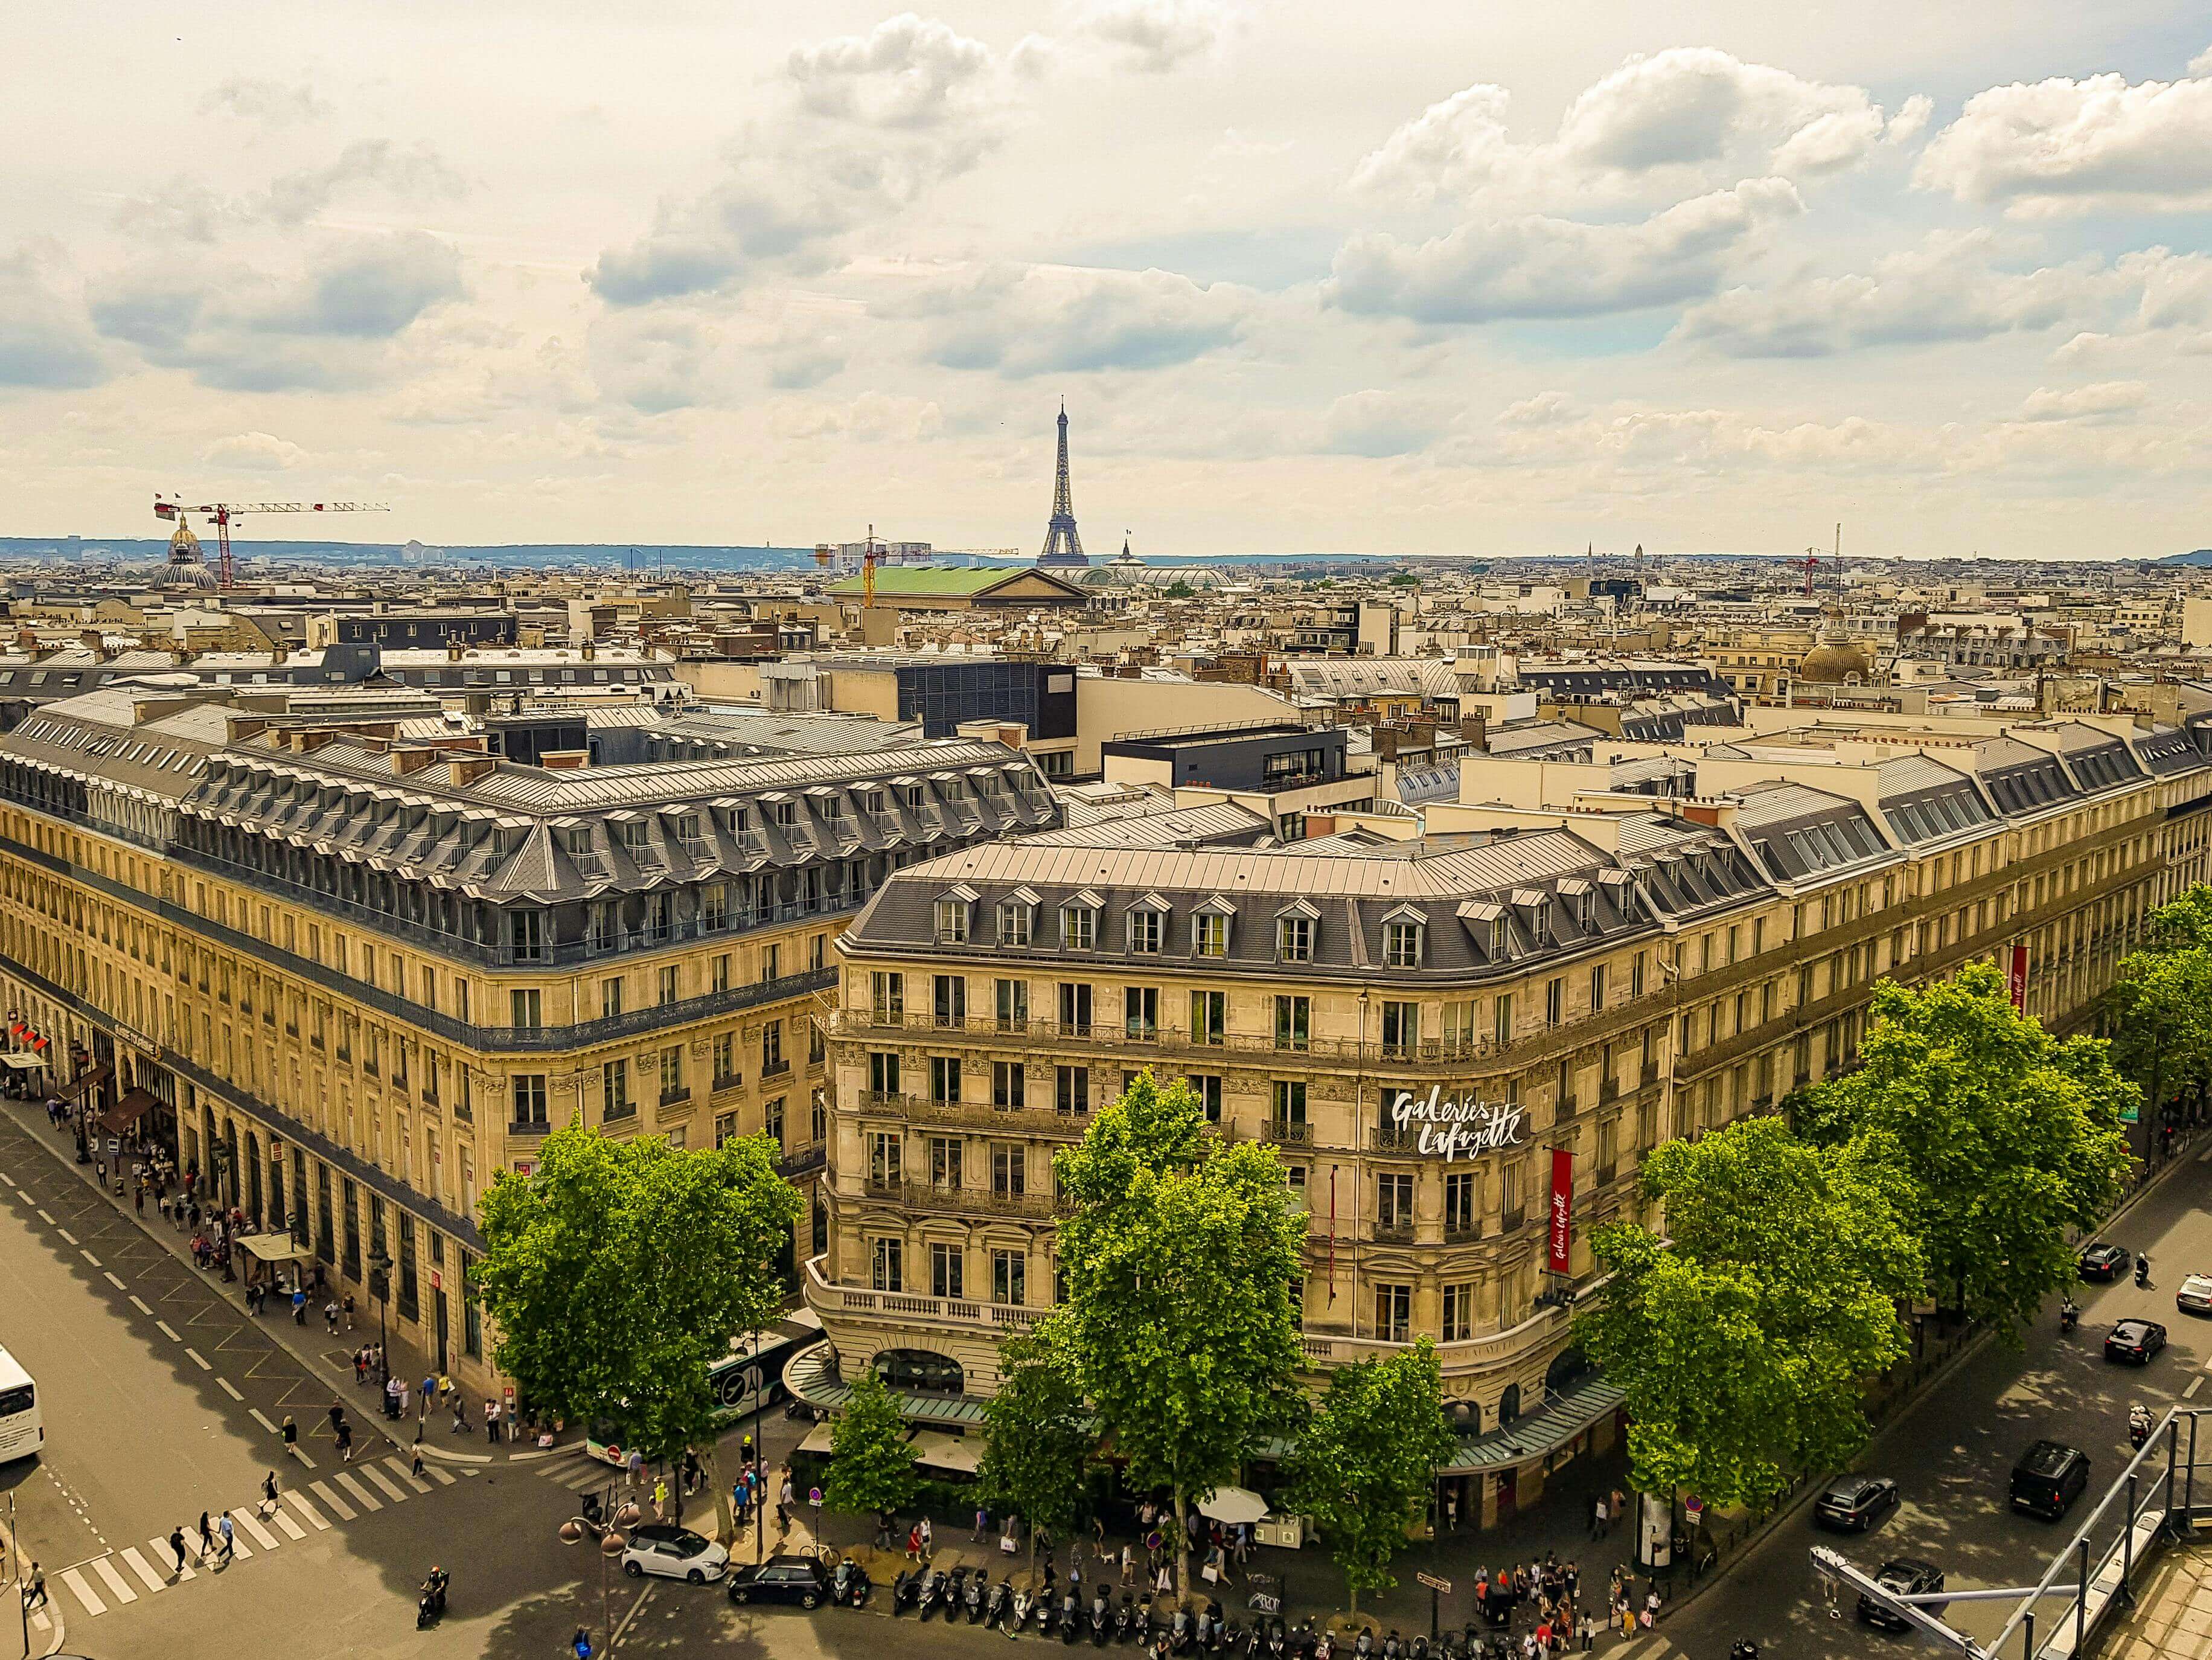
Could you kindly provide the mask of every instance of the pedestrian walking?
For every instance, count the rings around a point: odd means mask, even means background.
[[[355,1329],[355,1319],[356,1305],[354,1294],[350,1292],[347,1292],[343,1298],[343,1309],[347,1330],[351,1333]]]
[[[199,1517],[198,1530],[199,1559],[204,1561],[215,1548],[210,1513],[204,1511]]]
[[[340,1420],[336,1431],[337,1445],[343,1462],[350,1462],[353,1450],[353,1431],[349,1421]]]
[[[357,1387],[366,1382],[368,1365],[368,1349],[364,1347],[354,1352],[353,1359]]]
[[[979,1505],[974,1514],[974,1524],[971,1535],[971,1542],[981,1543],[989,1525],[990,1518],[986,1509]]]
[[[485,1433],[488,1444],[496,1444],[499,1440],[501,1405],[497,1397],[487,1397],[484,1405]]]
[[[418,1408],[418,1421],[426,1421],[429,1411],[435,1403],[437,1394],[437,1378],[434,1374],[426,1376],[422,1383]]]
[[[592,1647],[587,1630],[580,1627],[572,1639],[570,1646],[576,1660],[592,1660]]]
[[[334,1436],[345,1420],[346,1414],[343,1403],[334,1399],[327,1409],[327,1414]]]
[[[424,1456],[419,1441],[413,1449],[411,1462],[411,1475],[418,1481],[424,1476]]]
[[[668,1496],[668,1489],[665,1479],[656,1478],[653,1489],[653,1499],[656,1520],[665,1520]]]
[[[1132,1544],[1125,1541],[1121,1553],[1121,1584],[1126,1587],[1134,1584],[1134,1549]]]
[[[921,1526],[919,1521],[910,1529],[907,1546],[907,1557],[909,1561],[918,1564],[922,1561],[922,1544]]]
[[[230,1513],[227,1511],[221,1515],[218,1525],[221,1556],[226,1565],[234,1558],[234,1525]]]
[[[175,1556],[176,1573],[181,1576],[185,1566],[186,1556],[185,1536],[181,1526],[173,1528],[167,1541]]]
[[[1589,1532],[1589,1538],[1594,1541],[1601,1539],[1604,1536],[1608,1518],[1607,1496],[1602,1491],[1593,1498]]]
[[[29,1574],[23,1589],[23,1606],[26,1613],[46,1607],[49,1601],[44,1575],[38,1562],[34,1560],[30,1566]]]
[[[283,1444],[288,1454],[296,1454],[298,1434],[296,1424],[292,1415],[287,1414],[282,1422],[281,1432]]]
[[[336,1335],[337,1331],[338,1304],[333,1300],[325,1304],[324,1310],[327,1335]]]
[[[262,1499],[259,1510],[264,1517],[274,1513],[278,1505],[278,1489],[276,1474],[272,1469],[265,1475],[262,1488]]]
[[[452,1432],[457,1434],[467,1434],[471,1427],[467,1416],[465,1404],[457,1391],[451,1391],[448,1396],[453,1415]]]
[[[1593,1652],[1597,1624],[1594,1618],[1585,1613],[1579,1621],[1579,1632],[1582,1651],[1586,1654]]]
[[[295,1284],[291,1298],[293,1316],[295,1326],[304,1328],[307,1310],[307,1300],[304,1286]]]
[[[921,1521],[922,1560],[926,1563],[931,1560],[933,1551],[933,1528],[931,1519],[925,1514]],[[786,1517],[791,1500],[790,1482],[786,1480],[778,1507],[780,1528],[788,1530]]]

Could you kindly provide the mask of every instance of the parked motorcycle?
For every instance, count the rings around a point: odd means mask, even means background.
[[[949,1620],[953,1580],[942,1569],[930,1568],[922,1582],[919,1599],[919,1617],[926,1622],[934,1613],[945,1612]]]
[[[1107,1594],[1102,1587],[1095,1595],[1089,1614],[1091,1639],[1094,1647],[1103,1647],[1110,1626],[1110,1608]]]
[[[987,1629],[997,1630],[1007,1619],[1012,1601],[1012,1590],[1009,1580],[1002,1578],[991,1590],[985,1610],[984,1624]]]

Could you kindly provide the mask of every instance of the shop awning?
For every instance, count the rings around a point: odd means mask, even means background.
[[[796,1450],[800,1452],[829,1456],[833,1450],[833,1426],[827,1422],[815,1424]]]
[[[1626,1397],[1622,1390],[1593,1372],[1552,1395],[1541,1407],[1510,1426],[1476,1436],[1459,1436],[1456,1453],[1441,1467],[1440,1475],[1466,1474],[1518,1465],[1556,1451],[1620,1408]]]
[[[60,1099],[71,1102],[78,1100],[96,1089],[112,1075],[112,1067],[104,1062],[94,1067],[77,1078],[61,1087],[57,1092]]]
[[[11,1069],[27,1071],[41,1069],[51,1064],[46,1058],[38,1055],[11,1052],[0,1055],[0,1064]]]
[[[915,1432],[910,1438],[921,1464],[972,1475],[979,1468],[982,1448],[981,1439],[969,1440],[940,1432],[925,1429]]]
[[[102,1130],[112,1134],[119,1134],[162,1104],[158,1098],[145,1090],[133,1089],[125,1094],[114,1107],[100,1116],[97,1122]]]
[[[312,1257],[311,1247],[296,1241],[287,1232],[268,1232],[238,1236],[237,1241],[249,1255],[264,1262],[279,1263]]]

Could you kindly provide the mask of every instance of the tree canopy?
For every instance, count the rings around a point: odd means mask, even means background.
[[[1170,1488],[1180,1522],[1189,1501],[1234,1479],[1262,1437],[1292,1427],[1304,1403],[1294,1378],[1302,1359],[1292,1286],[1302,1276],[1305,1221],[1293,1208],[1276,1151],[1264,1142],[1229,1142],[1206,1133],[1200,1100],[1184,1083],[1162,1089],[1147,1072],[1094,1118],[1080,1144],[1055,1156],[1060,1188],[1073,1208],[1058,1224],[1058,1253],[1066,1294],[1043,1328],[1127,1462],[1135,1487]]]
[[[708,1372],[741,1335],[775,1323],[784,1291],[771,1266],[800,1210],[799,1195],[775,1172],[774,1144],[765,1136],[732,1139],[716,1149],[677,1150],[658,1137],[614,1140],[576,1122],[546,1137],[532,1176],[501,1175],[481,1202],[479,1223],[487,1250],[470,1274],[470,1289],[496,1326],[495,1361],[529,1400],[574,1421],[611,1420],[627,1444],[658,1459],[699,1447],[711,1458],[717,1401]]]
[[[884,1383],[870,1369],[854,1380],[847,1408],[833,1427],[831,1455],[824,1490],[824,1499],[831,1507],[851,1513],[894,1513],[910,1503],[918,1484],[918,1452],[908,1438],[903,1416]]]
[[[1860,1140],[1871,1156],[1892,1162],[1910,1183],[1905,1217],[1920,1240],[1932,1291],[2014,1339],[2046,1295],[2073,1282],[2076,1267],[2067,1230],[2093,1226],[2117,1199],[2130,1164],[2119,1115],[2140,1098],[2135,1086],[2114,1073],[2105,1041],[2090,1038],[2056,1039],[2009,1002],[2005,978],[1988,964],[1972,964],[1949,980],[1911,991],[1886,981],[1876,986],[1861,1069],[1802,1091],[1796,1120],[1802,1133],[1832,1146]]]
[[[1292,1502],[1300,1512],[1311,1517],[1346,1577],[1353,1612],[1362,1592],[1388,1590],[1396,1583],[1390,1564],[1407,1541],[1407,1529],[1431,1491],[1436,1472],[1455,1449],[1455,1438],[1444,1422],[1440,1366],[1433,1343],[1425,1335],[1410,1349],[1382,1359],[1360,1361],[1335,1370],[1301,1438],[1290,1467]]]
[[[1593,1234],[1592,1250],[1611,1277],[1575,1318],[1576,1341],[1627,1397],[1630,1459],[1636,1484],[1644,1491],[1691,1490],[1718,1504],[1753,1504],[1773,1498],[1793,1470],[1840,1467],[1865,1443],[1869,1431],[1861,1405],[1860,1380],[1899,1360],[1906,1351],[1895,1304],[1917,1290],[1926,1274],[1918,1246],[1901,1214],[1910,1185],[1863,1144],[1820,1148],[1798,1140],[1778,1117],[1744,1120],[1694,1142],[1669,1141],[1649,1155],[1641,1175],[1644,1194],[1664,1203],[1671,1246],[1640,1224],[1612,1223]]]
[[[2152,911],[2147,920],[2146,948],[2162,952],[2212,947],[2212,887],[2199,884],[2191,886],[2172,900]]]
[[[983,1408],[989,1438],[978,1473],[979,1487],[994,1508],[1018,1512],[1030,1523],[1032,1555],[1039,1527],[1068,1538],[1078,1525],[1084,1496],[1085,1469],[1097,1447],[1098,1436],[1071,1365],[1048,1341],[1024,1335],[1002,1344],[1001,1386]]]

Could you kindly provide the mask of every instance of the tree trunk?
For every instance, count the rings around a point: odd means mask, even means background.
[[[702,1465],[706,1481],[714,1499],[717,1521],[718,1535],[734,1551],[736,1541],[736,1525],[729,1493],[720,1481],[716,1441],[711,1435],[701,1452]]]
[[[1179,1482],[1173,1491],[1176,1516],[1175,1559],[1176,1566],[1175,1584],[1176,1603],[1180,1604],[1188,1587],[1188,1530],[1187,1526],[1188,1502],[1183,1487]]]

